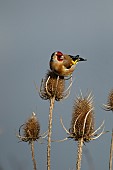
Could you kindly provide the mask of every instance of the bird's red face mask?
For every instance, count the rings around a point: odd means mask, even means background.
[[[64,57],[62,53],[59,51],[57,53],[56,51],[57,60],[59,61],[63,61]]]

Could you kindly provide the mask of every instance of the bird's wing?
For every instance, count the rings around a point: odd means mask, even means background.
[[[64,55],[63,65],[68,69],[71,68],[72,64],[73,66],[72,61],[72,57],[71,59],[68,55]]]

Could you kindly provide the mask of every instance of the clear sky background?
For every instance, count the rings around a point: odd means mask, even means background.
[[[84,145],[82,164],[82,169],[86,170],[90,170],[90,164],[94,166],[93,170],[101,169],[106,170],[109,168],[109,153],[111,138],[111,132],[113,125],[113,112],[106,112],[101,108],[103,103],[106,103],[108,94],[113,87],[113,0],[54,0],[42,1],[36,0],[1,0],[0,3],[0,170],[32,170],[32,164],[30,146],[26,143],[18,143],[16,136],[19,126],[23,124],[30,115],[34,111],[39,119],[41,127],[41,133],[47,130],[48,118],[49,102],[41,99],[38,94],[35,87],[34,82],[39,86],[42,78],[44,77],[49,67],[49,60],[52,52],[59,50],[72,55],[78,54],[88,61],[79,63],[73,75],[75,79],[69,98],[61,102],[56,102],[55,105],[53,117],[53,128],[52,139],[62,139],[67,136],[60,123],[60,115],[62,115],[64,124],[68,130],[70,125],[73,103],[76,95],[80,94],[80,88],[85,96],[87,90],[91,90],[94,96],[96,128],[105,120],[105,130],[109,130],[110,132],[102,136],[98,139]],[[75,166],[77,151],[77,143],[71,140],[60,143],[52,143],[52,150],[51,154],[52,158],[51,163],[51,170],[72,170]],[[43,139],[43,144],[35,143],[35,152],[38,168],[41,170],[46,170],[46,148],[47,142]]]

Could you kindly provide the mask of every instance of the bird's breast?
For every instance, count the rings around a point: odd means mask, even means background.
[[[66,67],[63,63],[51,62],[50,63],[50,69],[58,75],[61,76],[67,76],[71,75],[75,68],[75,65],[66,65]]]

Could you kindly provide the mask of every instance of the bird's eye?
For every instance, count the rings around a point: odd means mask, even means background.
[[[59,61],[63,61],[64,58],[62,54],[62,57],[61,55],[57,55],[57,60]]]

